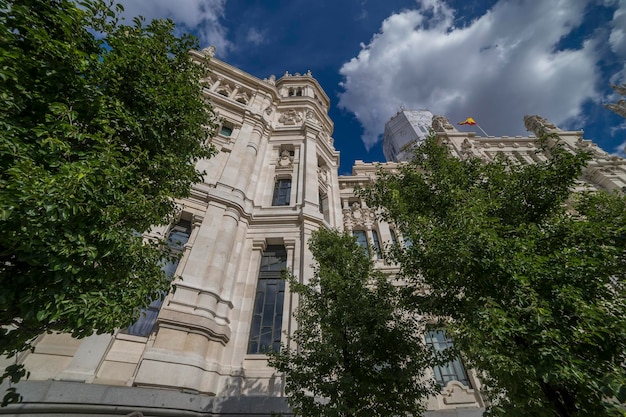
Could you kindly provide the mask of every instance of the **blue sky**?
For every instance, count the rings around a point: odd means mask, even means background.
[[[585,138],[593,140],[608,152],[623,156],[626,143],[626,121],[602,106],[617,99],[609,84],[626,83],[626,0],[421,0],[296,0],[282,1],[260,0],[125,0],[126,16],[144,15],[147,19],[169,17],[176,22],[178,30],[195,34],[203,47],[215,44],[217,57],[260,78],[310,70],[331,99],[330,115],[335,123],[335,146],[341,153],[341,174],[349,173],[354,160],[383,161],[381,142],[384,123],[400,109],[427,109],[447,117],[455,124],[471,115],[489,135],[526,135],[522,119],[525,114],[539,114],[564,129],[583,129]],[[476,130],[461,125],[458,130]]]

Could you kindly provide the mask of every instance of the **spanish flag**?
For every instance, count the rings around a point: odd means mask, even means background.
[[[457,123],[460,125],[476,125],[476,123],[472,117],[468,117],[465,121]]]

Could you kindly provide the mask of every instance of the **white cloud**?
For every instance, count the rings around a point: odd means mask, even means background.
[[[193,32],[199,39],[201,47],[212,45],[216,46],[218,55],[227,53],[232,47],[231,42],[227,40],[226,30],[219,20],[224,14],[226,0],[127,0],[122,3],[125,9],[123,16],[129,20],[138,15],[145,17],[147,21],[157,18],[171,18],[179,28],[187,32]]]
[[[340,71],[344,78],[342,85],[345,90],[340,96],[340,106],[354,113],[364,128],[363,141],[368,149],[377,142],[386,122],[401,105],[407,108],[429,108],[433,113],[446,115],[453,124],[471,115],[490,135],[525,134],[522,118],[526,114],[539,114],[564,127],[581,123],[581,106],[588,99],[599,100],[595,86],[599,76],[596,69],[597,39],[587,39],[580,49],[554,50],[559,41],[580,24],[585,7],[585,1],[558,0],[547,2],[502,0],[484,15],[462,28],[454,28],[454,11],[441,0],[427,0],[419,3],[417,9],[402,11],[385,19],[380,30],[367,45],[362,45],[359,55],[343,65]]]
[[[260,31],[255,28],[250,28],[246,36],[246,40],[256,46],[258,46],[266,42],[265,33],[262,31]]]
[[[621,0],[618,7],[614,13],[611,23],[611,32],[609,38],[609,44],[611,49],[622,62],[625,62],[621,72],[612,77],[611,81],[614,83],[622,83],[626,82],[626,0]]]

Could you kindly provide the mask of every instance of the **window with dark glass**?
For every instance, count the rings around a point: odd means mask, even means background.
[[[127,329],[126,333],[133,335],[146,337],[149,336],[156,323],[158,314],[163,303],[164,299],[167,294],[163,293],[158,299],[152,301],[148,307],[143,309],[140,314],[140,318]],[[171,229],[165,244],[173,255],[181,253],[190,236],[191,230],[191,222],[187,220],[181,220]],[[178,259],[173,260],[169,259],[162,268],[170,280],[173,278],[179,263]]]
[[[273,197],[272,204],[274,206],[284,206],[290,204],[291,184],[291,178],[283,178],[277,180],[275,184]]]
[[[355,238],[356,238],[357,244],[363,248],[366,253],[370,253],[368,251],[368,245],[366,232],[362,230],[354,230],[352,233]]]
[[[435,366],[433,369],[435,376],[435,378],[439,385],[443,387],[450,381],[458,381],[471,388],[471,385],[465,369],[460,359],[458,357],[442,366]],[[437,351],[442,351],[453,347],[453,340],[443,331],[438,330],[434,331],[428,331],[425,338],[427,345],[432,347]]]
[[[377,259],[380,259],[382,256],[380,244],[377,231],[376,230],[372,230],[372,234],[374,250],[375,255]]]
[[[220,129],[220,135],[227,137],[230,137],[232,134],[233,130],[233,126],[227,125],[228,124],[223,124]]]
[[[323,214],[324,212],[324,208],[326,196],[323,194],[321,190],[318,191],[319,205],[319,212]]]
[[[394,230],[392,229],[390,229],[390,232],[392,244],[396,245],[397,243],[397,236]]]
[[[280,347],[284,298],[285,282],[281,277],[282,271],[286,269],[287,255],[284,246],[278,245],[272,245],[267,247],[262,256],[254,305],[248,348],[248,354],[264,353],[270,350],[279,351]]]

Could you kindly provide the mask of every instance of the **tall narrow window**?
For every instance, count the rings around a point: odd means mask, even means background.
[[[248,349],[249,354],[265,353],[270,350],[278,351],[280,347],[285,283],[281,276],[282,271],[286,268],[287,254],[284,246],[275,245],[267,247],[262,256],[253,313]]]
[[[380,259],[382,256],[378,234],[376,230],[372,230],[372,237],[375,255],[377,259]]]
[[[126,333],[133,335],[146,337],[149,336],[156,323],[158,314],[163,303],[164,299],[167,294],[164,293],[158,298],[152,301],[147,308],[142,309],[140,318],[127,329]],[[172,254],[181,253],[190,236],[191,230],[191,222],[187,220],[180,220],[170,231],[166,243]],[[178,259],[167,261],[162,268],[170,280],[173,278],[179,263]]]
[[[393,245],[396,245],[397,243],[397,236],[394,230],[392,229],[390,229],[391,240]]]
[[[465,369],[459,357],[441,366],[435,366],[433,369],[436,381],[443,387],[450,381],[458,381],[471,388],[471,385]],[[442,351],[452,347],[453,345],[453,341],[444,331],[438,330],[436,331],[428,331],[425,338],[427,345],[431,346],[437,351]]]
[[[291,178],[280,178],[276,181],[275,185],[272,203],[273,206],[285,206],[290,204],[291,184]]]
[[[368,247],[367,236],[365,231],[361,230],[354,230],[352,233],[355,238],[356,236],[357,243],[360,247],[361,246],[368,255],[369,257]]]

